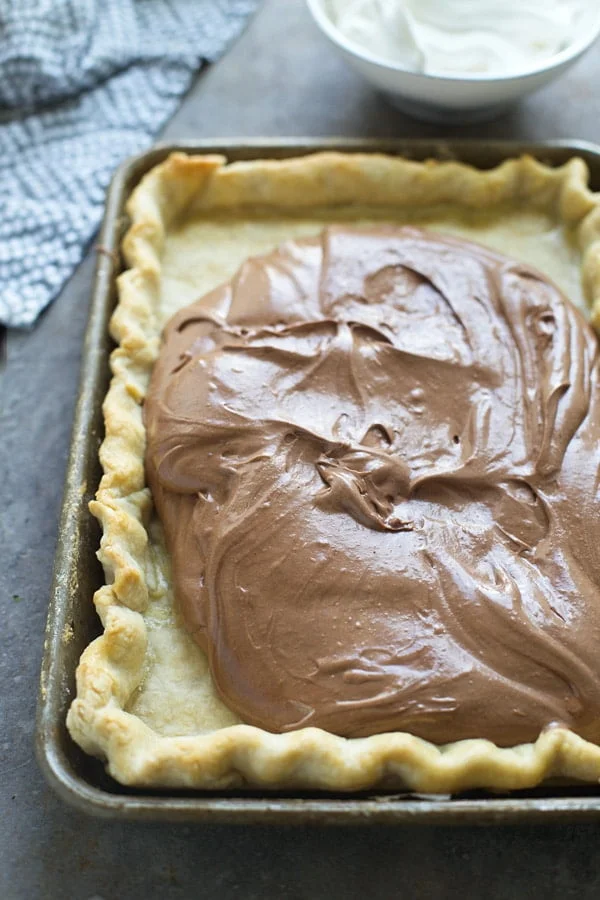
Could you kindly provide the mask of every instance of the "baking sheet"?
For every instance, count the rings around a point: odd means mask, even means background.
[[[592,188],[600,191],[600,146],[575,142],[525,143],[407,140],[211,140],[156,147],[125,162],[117,171],[108,194],[105,217],[97,245],[98,258],[89,323],[85,339],[82,368],[64,496],[41,675],[37,731],[38,758],[48,780],[65,800],[92,814],[125,819],[306,824],[394,823],[398,822],[482,824],[497,821],[543,821],[595,819],[600,815],[600,790],[585,784],[581,789],[550,787],[500,798],[481,793],[451,797],[421,797],[381,791],[348,795],[314,793],[235,791],[213,793],[140,791],[120,786],[105,773],[102,763],[85,755],[69,737],[65,724],[66,712],[74,694],[74,673],[82,651],[101,630],[91,598],[103,581],[103,574],[95,555],[100,539],[99,525],[86,509],[101,476],[98,451],[104,433],[101,406],[109,381],[108,357],[112,348],[107,325],[116,301],[115,277],[121,269],[119,245],[127,226],[123,204],[142,175],[176,149],[191,153],[223,153],[230,161],[258,158],[282,158],[325,150],[393,153],[417,160],[428,158],[457,159],[487,169],[509,157],[528,152],[549,165],[559,165],[575,154],[585,159],[591,171]]]

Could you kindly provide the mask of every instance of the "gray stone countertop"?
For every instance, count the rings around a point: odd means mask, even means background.
[[[36,694],[57,526],[94,262],[91,252],[58,298],[30,332],[9,332],[5,337],[0,414],[0,596],[2,623],[0,634],[0,896],[3,900],[183,898],[301,898],[374,897],[594,898],[600,896],[599,825],[462,828],[436,827],[278,828],[270,826],[144,825],[94,820],[62,804],[46,786],[38,770],[33,751]],[[334,56],[310,20],[302,0],[266,0],[242,37],[222,60],[202,73],[161,137],[169,140],[218,136],[403,136],[543,139],[574,138],[600,142],[600,45],[566,76],[495,122],[456,130],[421,124],[392,109]]]

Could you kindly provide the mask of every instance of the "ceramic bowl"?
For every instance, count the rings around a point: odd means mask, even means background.
[[[445,124],[474,122],[492,118],[502,113],[516,101],[554,80],[574,64],[594,43],[600,34],[600,6],[594,9],[590,3],[589,18],[577,39],[565,49],[544,62],[519,73],[503,76],[472,74],[457,77],[413,72],[401,66],[378,58],[343,36],[326,13],[326,0],[305,0],[317,25],[336,50],[373,86],[384,93],[391,102],[403,111],[421,119]]]

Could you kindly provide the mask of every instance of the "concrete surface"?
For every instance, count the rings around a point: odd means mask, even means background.
[[[143,898],[331,898],[447,898],[596,897],[600,895],[599,825],[470,829],[390,827],[297,830],[267,827],[148,826],[94,821],[62,805],[42,782],[33,754],[34,713],[44,625],[64,473],[93,266],[89,257],[31,333],[8,333],[0,412],[0,600],[3,609],[0,639],[0,896],[4,900],[50,898],[93,900],[137,900]],[[163,137],[310,135],[448,136],[545,138],[566,137],[600,141],[600,46],[564,78],[494,123],[454,130],[416,123],[388,106],[335,58],[310,21],[302,0],[267,0],[249,28],[225,58],[200,76]]]

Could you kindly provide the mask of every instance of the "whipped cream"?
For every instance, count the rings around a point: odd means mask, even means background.
[[[347,39],[381,60],[404,66],[415,71],[449,76],[472,75],[510,75],[525,71],[538,65],[565,49],[583,33],[595,0],[324,0],[324,9],[335,26]]]

